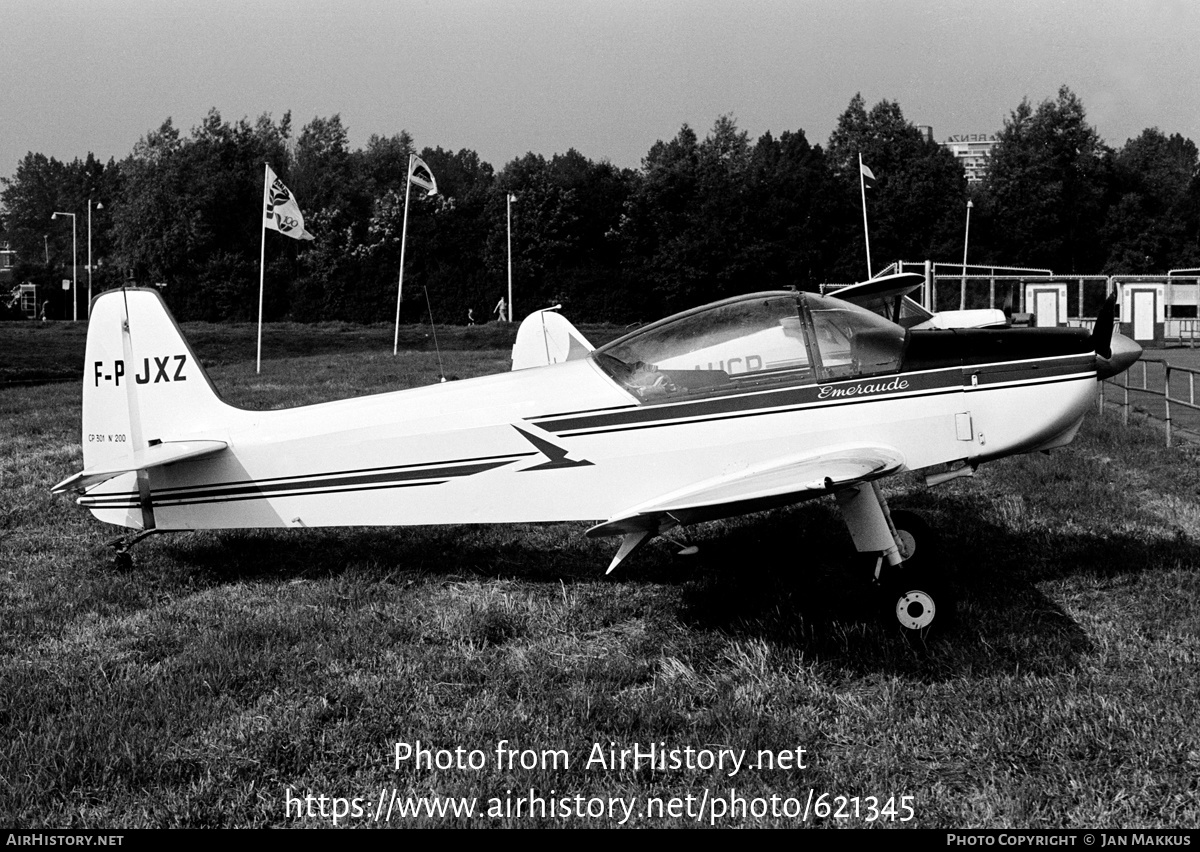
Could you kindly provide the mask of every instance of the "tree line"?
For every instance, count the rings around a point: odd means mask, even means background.
[[[50,220],[54,211],[76,212],[81,247],[90,201],[94,291],[130,283],[159,286],[179,319],[250,320],[257,310],[264,163],[268,163],[295,195],[315,240],[301,243],[271,232],[265,241],[265,312],[267,319],[389,321],[394,317],[408,156],[416,152],[436,175],[440,194],[430,197],[414,188],[408,223],[403,320],[488,318],[507,287],[507,197],[514,194],[511,243],[516,315],[559,302],[573,320],[628,323],[742,292],[862,280],[866,277],[858,157],[875,176],[866,192],[874,269],[894,260],[962,261],[966,203],[972,202],[969,263],[1053,268],[1057,273],[1150,273],[1200,265],[1200,187],[1196,144],[1152,127],[1117,149],[1104,144],[1076,95],[1065,87],[1036,106],[1024,99],[999,129],[984,182],[969,186],[959,161],[905,118],[898,103],[885,100],[868,109],[861,95],[854,96],[824,147],[797,130],[750,139],[731,116],[720,116],[703,138],[688,125],[651,147],[637,170],[591,160],[574,149],[548,157],[530,152],[496,170],[471,150],[418,149],[409,133],[371,137],[364,148],[351,150],[341,117],[315,118],[295,133],[290,115],[226,122],[215,108],[186,134],[169,119],[143,137],[124,160],[76,159],[68,164],[30,151],[0,189],[0,239],[17,252],[14,281],[37,283],[54,316],[70,316],[69,296],[57,285],[72,264],[70,223]]]

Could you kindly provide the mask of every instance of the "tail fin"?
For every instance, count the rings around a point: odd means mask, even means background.
[[[512,370],[518,370],[586,357],[594,348],[580,332],[567,320],[556,312],[557,307],[534,312],[526,317],[519,328],[512,352],[513,358]]]
[[[83,382],[83,471],[55,486],[54,491],[83,490],[124,473],[137,472],[139,491],[148,493],[147,471],[165,464],[220,452],[227,444],[210,436],[228,421],[229,406],[221,401],[156,290],[130,289],[105,292],[95,299],[90,313]],[[143,506],[143,528],[153,527],[152,514]]]

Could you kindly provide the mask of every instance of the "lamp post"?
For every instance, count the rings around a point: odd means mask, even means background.
[[[511,206],[516,197],[513,193],[507,193],[507,265],[508,287],[508,303],[507,307],[508,315],[507,320],[511,323],[513,319],[513,295],[512,272],[511,241]]]
[[[76,228],[76,214],[56,211],[52,215],[52,220],[60,216],[71,216],[72,222],[73,254],[72,283],[73,321],[77,321],[77,273],[77,251]]]
[[[967,273],[967,255],[969,235],[969,229],[970,213],[974,203],[969,199],[967,203],[966,223],[964,237],[964,249],[962,267],[962,274],[960,290],[960,310],[965,310],[966,277]]]
[[[90,321],[90,307],[92,299],[92,269],[93,265],[92,258],[92,212],[93,206],[91,198],[89,196],[88,205],[88,262],[87,266],[88,278],[88,300],[87,317]],[[103,209],[102,203],[96,201],[94,209]]]

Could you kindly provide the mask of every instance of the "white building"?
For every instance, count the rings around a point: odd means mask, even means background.
[[[992,150],[998,141],[997,136],[993,134],[962,134],[952,135],[941,145],[950,151],[962,164],[969,183],[974,184],[981,182],[986,173]]]

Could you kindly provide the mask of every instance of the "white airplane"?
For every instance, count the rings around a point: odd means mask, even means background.
[[[671,316],[591,351],[586,339],[560,339],[561,363],[450,383],[282,410],[245,410],[223,402],[155,290],[106,291],[92,303],[83,392],[83,470],[53,488],[79,492],[78,502],[104,522],[141,531],[122,539],[117,553],[154,530],[596,521],[586,534],[622,538],[610,571],[648,540],[682,526],[833,494],[858,552],[871,553],[895,623],[911,635],[924,635],[949,603],[933,564],[921,565],[920,521],[890,512],[878,480],[912,470],[932,485],[971,473],[984,461],[1068,444],[1096,398],[1096,381],[1126,369],[1141,354],[1138,345],[1112,332],[1112,302],[1092,333],[1076,329],[909,330],[848,302],[809,293],[778,291],[739,296]]]

